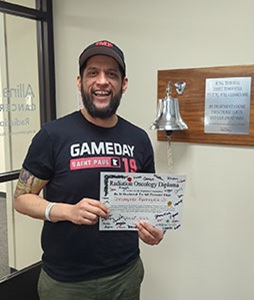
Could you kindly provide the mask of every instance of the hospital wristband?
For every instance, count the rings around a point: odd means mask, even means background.
[[[46,220],[51,222],[51,220],[49,216],[51,208],[57,203],[54,202],[52,202],[48,204],[45,210],[45,218]]]

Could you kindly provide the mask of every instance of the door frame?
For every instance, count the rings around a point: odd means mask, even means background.
[[[39,87],[40,109],[40,115],[41,125],[56,118],[55,80],[54,51],[53,22],[52,0],[35,0],[35,5],[36,9],[30,8],[15,4],[9,3],[5,1],[0,1],[0,13],[10,14],[16,16],[36,20],[37,22],[37,42]],[[18,178],[20,170],[13,170],[0,173],[0,183],[14,180]]]

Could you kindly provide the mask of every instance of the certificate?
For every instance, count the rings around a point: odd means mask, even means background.
[[[100,201],[109,207],[110,212],[108,220],[100,218],[99,225],[99,230],[137,230],[136,224],[140,221],[144,221],[154,226],[164,230],[177,229],[181,226],[181,222],[182,208],[185,188],[186,176],[182,175],[141,173],[110,173],[102,172],[100,179]]]

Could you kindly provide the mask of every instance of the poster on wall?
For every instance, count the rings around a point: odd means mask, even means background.
[[[251,77],[231,77],[227,78],[212,78],[206,79],[205,96],[205,133],[234,134],[249,134],[250,103],[251,89]]]

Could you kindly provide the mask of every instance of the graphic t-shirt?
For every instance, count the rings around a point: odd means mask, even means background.
[[[85,119],[80,111],[71,114],[46,124],[42,128],[33,139],[24,162],[23,167],[31,172],[36,177],[49,181],[45,189],[45,198],[53,202],[60,202],[75,204],[83,198],[91,198],[99,201],[100,189],[100,172],[145,172],[154,173],[154,158],[151,143],[145,131],[118,116],[118,122],[113,128],[104,128],[96,126]],[[45,220],[41,238],[43,253],[42,260],[45,271],[53,278],[60,281],[78,281],[102,277],[119,271],[139,256],[138,235],[136,231],[98,231],[98,225],[77,225],[67,221],[53,223]]]

